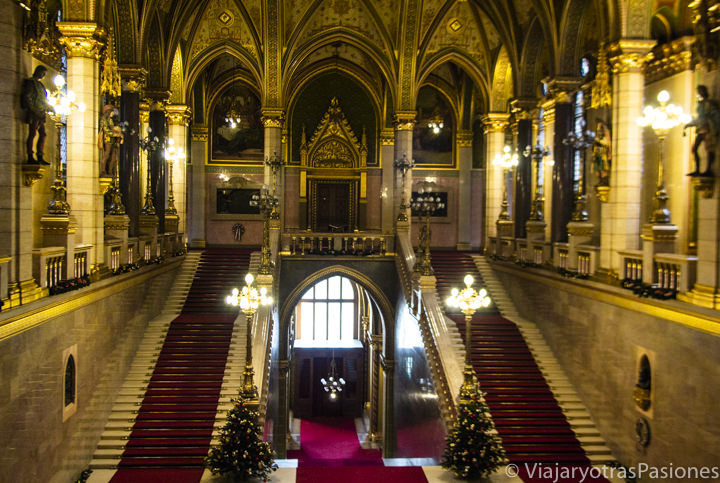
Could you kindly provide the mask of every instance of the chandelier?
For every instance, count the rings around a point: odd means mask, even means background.
[[[441,117],[439,113],[435,113],[433,117],[428,121],[428,128],[432,130],[433,134],[439,134],[442,129],[443,129],[444,125],[444,121],[442,117]]]
[[[337,377],[337,372],[336,363],[333,354],[330,364],[330,371],[327,379],[321,377],[320,382],[322,383],[324,391],[328,393],[331,400],[335,400],[337,397],[339,392],[342,392],[343,387],[347,382],[341,377]]]

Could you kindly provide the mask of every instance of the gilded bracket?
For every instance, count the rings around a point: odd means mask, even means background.
[[[41,165],[29,164],[23,164],[22,167],[23,180],[25,186],[32,186],[36,182],[43,177],[45,170]]]

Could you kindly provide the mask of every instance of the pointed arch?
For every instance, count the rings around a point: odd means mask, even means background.
[[[508,109],[508,102],[513,96],[513,72],[509,57],[506,48],[502,47],[499,52],[495,64],[495,68],[493,74],[492,84],[490,92],[490,103],[489,101],[490,112],[506,112]]]
[[[469,57],[466,53],[454,48],[449,48],[438,52],[431,57],[426,58],[422,67],[418,72],[418,78],[416,85],[418,90],[432,72],[446,62],[451,62],[459,66],[468,76],[473,82],[479,94],[486,105],[489,98],[490,87],[487,77],[483,74],[483,70],[473,58]],[[417,91],[413,94],[417,97]]]
[[[516,77],[516,91],[520,97],[535,97],[537,93],[537,87],[542,76],[542,66],[543,54],[547,49],[541,26],[537,19],[532,23],[527,35],[523,46],[520,65],[522,69]],[[550,62],[552,66],[553,60],[551,56]],[[552,57],[552,49],[550,49],[550,54]]]

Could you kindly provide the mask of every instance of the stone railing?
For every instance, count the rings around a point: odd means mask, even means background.
[[[377,233],[326,233],[304,232],[287,232],[282,234],[281,241],[282,255],[328,255],[377,256],[392,255],[394,251],[394,236]]]
[[[622,280],[642,281],[643,277],[643,254],[641,250],[622,250],[624,251],[617,251],[621,259],[621,271],[618,277]]]
[[[672,254],[656,254],[654,258],[655,272],[655,281],[659,288],[679,292],[688,292],[694,285],[696,277],[697,257],[693,256]]]

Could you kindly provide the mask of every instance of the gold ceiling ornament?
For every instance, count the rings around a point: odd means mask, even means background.
[[[607,52],[604,44],[598,52],[597,73],[591,89],[591,109],[599,109],[606,106],[611,106],[612,102],[612,92],[610,82],[610,67],[607,58]]]
[[[113,31],[111,29],[108,35],[108,40],[102,72],[100,89],[101,93],[110,98],[120,98],[122,91],[122,86],[121,79],[115,55],[115,47]]]
[[[303,129],[301,148],[301,165],[325,168],[332,167],[357,168],[366,168],[367,149],[365,131],[363,130],[363,140],[359,142],[340,107],[338,99],[334,97],[331,101],[330,106],[315,130],[309,142],[305,142],[305,134]]]

